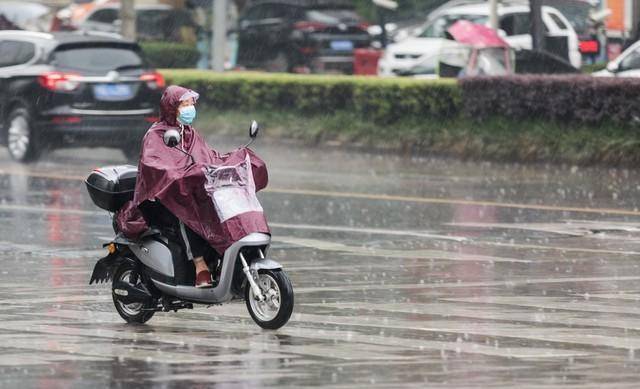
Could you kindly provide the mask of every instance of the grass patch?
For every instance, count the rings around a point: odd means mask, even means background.
[[[396,152],[418,155],[432,155],[451,156],[464,159],[475,159],[499,161],[550,162],[584,165],[601,164],[623,166],[632,166],[640,163],[640,129],[631,127],[602,126],[596,127],[587,126],[571,127],[557,123],[543,123],[535,121],[517,122],[505,119],[492,119],[480,123],[458,118],[446,120],[405,120],[389,125],[382,125],[363,120],[356,114],[342,111],[327,115],[304,115],[288,112],[257,110],[250,111],[236,110],[218,110],[200,107],[197,128],[205,134],[243,135],[252,120],[257,120],[263,128],[263,136],[279,139],[294,139],[308,145],[328,144],[372,150]]]

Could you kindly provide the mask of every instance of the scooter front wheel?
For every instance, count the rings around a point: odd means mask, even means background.
[[[277,329],[285,325],[288,321],[292,313],[294,304],[294,296],[291,283],[283,270],[259,270],[258,275],[258,285],[261,289],[265,298],[262,302],[257,299],[249,283],[247,283],[245,291],[245,300],[247,308],[253,320],[261,327],[267,329]]]

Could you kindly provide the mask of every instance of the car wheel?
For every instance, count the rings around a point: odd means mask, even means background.
[[[290,71],[290,67],[289,60],[285,52],[279,51],[275,57],[266,63],[266,70],[270,72],[281,72],[281,73]]]
[[[26,108],[19,107],[12,110],[7,119],[7,145],[10,156],[16,161],[25,163],[37,160],[40,154],[40,148],[37,142],[36,135],[32,123],[31,116]]]

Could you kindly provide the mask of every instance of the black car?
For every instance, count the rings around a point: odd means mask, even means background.
[[[121,148],[129,158],[136,156],[141,139],[151,123],[158,119],[158,105],[164,85],[163,77],[148,66],[138,45],[119,38],[78,33],[42,33],[22,31],[0,31],[0,144],[7,145],[11,158],[23,162],[35,160],[43,149],[80,146]]]
[[[238,65],[251,68],[256,67],[271,71],[288,71],[336,72],[353,73],[353,49],[369,47],[371,38],[367,30],[368,25],[355,12],[352,1],[326,1],[314,0],[301,1],[273,0],[254,2],[246,8],[239,20],[238,35]]]

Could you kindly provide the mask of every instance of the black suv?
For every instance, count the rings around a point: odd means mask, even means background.
[[[148,66],[138,45],[118,38],[77,33],[41,33],[22,31],[0,31],[0,144],[7,145],[11,158],[23,162],[35,160],[43,149],[80,146],[121,148],[129,158],[135,157],[142,137],[150,125],[158,119],[158,106],[164,83],[163,77]]]
[[[353,73],[353,49],[368,47],[372,41],[367,29],[368,25],[362,20],[354,10],[352,1],[330,1],[312,0],[302,1],[272,0],[253,2],[241,15],[238,28],[238,65],[248,67],[256,67],[271,71],[338,72]]]

